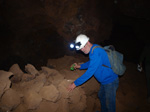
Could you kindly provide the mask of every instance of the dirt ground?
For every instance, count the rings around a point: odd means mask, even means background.
[[[100,103],[97,97],[97,93],[100,87],[100,85],[93,76],[91,79],[90,79],[85,83],[77,88],[72,92],[68,93],[67,89],[66,89],[68,85],[83,74],[86,70],[79,70],[71,71],[69,66],[75,62],[82,63],[88,60],[88,58],[83,56],[74,56],[76,57],[69,56],[65,56],[58,59],[49,59],[46,66],[41,67],[41,70],[37,70],[33,65],[29,64],[25,66],[26,74],[20,69],[18,64],[13,64],[9,71],[0,70],[0,112],[95,112],[96,110],[100,110]],[[125,73],[122,77],[119,77],[120,82],[119,83],[119,87],[117,93],[116,102],[116,106],[117,112],[150,112],[150,104],[147,103],[147,95],[146,80],[144,71],[139,73],[136,68],[137,66],[136,64],[129,62],[125,62],[127,69]]]

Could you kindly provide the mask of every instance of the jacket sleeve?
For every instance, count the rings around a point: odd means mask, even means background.
[[[97,69],[98,67],[98,66],[102,65],[101,62],[102,64],[101,59],[101,55],[100,55],[96,52],[92,52],[94,53],[90,55],[90,59],[88,68],[86,72],[80,77],[76,80],[74,82],[76,86],[78,86],[82,84],[92,77]]]
[[[80,67],[81,65],[80,70],[87,69],[89,66],[90,61],[87,62],[80,65]]]

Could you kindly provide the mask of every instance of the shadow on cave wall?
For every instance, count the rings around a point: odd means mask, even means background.
[[[23,70],[24,70],[24,66],[29,63],[32,64],[39,70],[42,65],[46,65],[48,59],[51,58],[57,58],[61,57],[65,54],[63,42],[63,38],[59,36],[56,32],[50,33],[45,29],[41,31],[40,31],[30,34],[25,37],[20,38],[16,38],[11,32],[3,32],[3,38],[1,38],[1,42],[0,46],[1,51],[0,62],[0,69],[5,70],[9,70],[9,69],[12,65],[16,63],[19,64],[20,68]]]
[[[149,30],[147,27],[148,26],[147,23],[149,24],[150,22],[147,20],[140,18],[136,18],[123,15],[119,15],[119,16],[113,18],[113,23],[112,32],[110,36],[110,39],[103,42],[102,43],[103,47],[105,45],[113,44],[117,50],[123,53],[124,55],[124,59],[127,61],[135,63],[138,63],[139,57],[142,50],[145,44],[150,43],[148,40]]]

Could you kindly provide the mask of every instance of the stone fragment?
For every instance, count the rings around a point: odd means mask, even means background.
[[[58,111],[59,104],[57,103],[55,103],[47,101],[43,101],[43,103],[42,101],[39,107],[39,109],[38,107],[36,111],[33,112],[58,112],[57,109]],[[62,112],[61,110],[60,112]]]
[[[22,78],[23,72],[20,68],[18,64],[14,64],[10,67],[9,72],[12,72],[13,73],[13,77],[11,77],[11,81],[12,83],[16,83],[20,82]]]
[[[44,98],[46,100],[53,101],[51,102],[56,102],[60,96],[60,93],[57,89],[52,83],[50,86],[45,86],[41,89],[39,93],[43,99]]]
[[[10,67],[9,72],[11,72],[15,74],[23,74],[23,72],[20,68],[18,64],[14,64]]]
[[[10,77],[14,74],[12,72],[8,72],[3,70],[0,70],[0,98],[4,92],[10,88],[11,82],[9,79],[9,77]]]
[[[64,76],[57,71],[58,70],[47,68],[49,67],[41,67],[44,74],[48,77],[52,84],[56,86],[62,81],[63,81],[64,77]]]
[[[20,103],[20,98],[17,92],[12,89],[8,89],[10,90],[7,90],[4,94],[1,99],[0,106],[3,111],[9,111],[17,107]]]
[[[86,96],[84,90],[83,92],[83,88],[82,90],[80,87],[76,88],[75,87],[74,91],[69,94],[70,98],[69,96],[70,103],[69,107],[70,105],[70,111],[73,112],[83,112],[86,108],[87,107],[86,102]]]
[[[25,71],[29,74],[33,75],[34,77],[39,74],[39,72],[33,65],[29,64],[28,63],[25,67]]]
[[[24,104],[26,105],[28,109],[36,109],[38,107],[42,100],[42,98],[39,94],[34,91],[27,91],[24,96]]]
[[[26,73],[25,72],[22,76],[22,81],[26,81],[26,82],[31,80],[35,78],[34,76]]]
[[[71,97],[69,96],[69,92],[68,92],[67,88],[69,85],[69,84],[73,82],[73,80],[69,80],[65,79],[58,85],[58,89],[61,95],[64,99],[67,98]]]
[[[23,81],[17,85],[15,87],[16,91],[19,91],[21,95],[22,94],[23,94],[27,91],[34,91],[38,93],[41,89],[41,87],[42,89],[46,81],[46,76],[44,74],[40,74],[38,77],[37,75],[35,79],[34,77],[34,79],[27,82],[24,81],[23,83]]]
[[[69,106],[68,99],[62,98],[57,102],[59,105],[57,112],[72,112],[70,111],[69,110]]]

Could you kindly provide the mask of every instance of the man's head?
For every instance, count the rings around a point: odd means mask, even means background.
[[[89,39],[86,35],[82,34],[81,34],[79,35],[78,35],[75,41],[77,51],[78,50],[79,50],[83,48],[89,40]]]
[[[87,35],[81,34],[79,35],[78,35],[75,41],[77,51],[78,50],[80,50],[86,54],[88,54],[92,45],[89,41],[89,37],[85,36]]]

